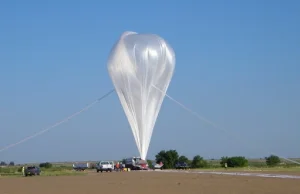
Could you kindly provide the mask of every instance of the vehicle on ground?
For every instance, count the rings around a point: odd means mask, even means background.
[[[175,165],[175,169],[188,169],[189,167],[189,165],[185,162],[177,162]]]
[[[24,175],[27,176],[40,175],[41,171],[39,167],[33,166],[27,166],[29,167],[25,167],[24,171]]]
[[[126,158],[125,161],[125,168],[130,168],[130,170],[148,170],[148,164],[146,160],[143,160],[139,157],[132,157],[130,158]]]
[[[77,171],[83,171],[89,168],[90,168],[90,164],[88,163],[74,163],[73,165],[73,169]]]
[[[113,168],[114,170],[114,166],[113,162],[109,161],[100,161],[96,166],[96,170],[97,172],[101,172],[102,173],[104,171],[108,172],[112,172]]]
[[[153,166],[153,170],[158,169],[162,170],[163,168],[163,163],[162,162],[158,163],[156,163],[155,160],[152,164]]]

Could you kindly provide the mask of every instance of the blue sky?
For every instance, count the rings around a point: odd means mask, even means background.
[[[13,143],[50,125],[78,110],[110,90],[113,86],[108,74],[106,63],[109,52],[113,44],[123,32],[128,30],[143,33],[155,33],[166,39],[175,50],[177,59],[175,73],[168,91],[171,96],[228,131],[225,133],[199,120],[166,98],[154,129],[148,155],[152,159],[161,149],[176,149],[179,153],[192,157],[198,153],[206,158],[216,158],[226,155],[243,155],[249,157],[264,157],[273,152],[285,157],[299,157],[300,138],[300,68],[299,64],[300,58],[300,3],[296,1],[264,0],[240,1],[236,0],[226,1],[164,1],[154,0],[143,3],[137,0],[119,1],[79,1],[61,0],[43,1],[31,0],[25,1],[3,0],[0,4],[0,76],[1,80],[0,113],[0,147]],[[88,111],[50,131],[34,139],[0,153],[0,160],[22,162],[84,160],[117,159],[138,154],[129,125],[116,94],[113,94]],[[231,134],[238,136],[238,140],[232,138]]]

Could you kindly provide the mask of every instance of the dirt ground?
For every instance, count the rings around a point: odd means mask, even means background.
[[[96,194],[100,193],[115,194],[119,193],[126,194],[136,194],[134,193],[148,194],[158,193],[169,194],[243,194],[300,194],[300,179],[290,179],[268,178],[219,175],[196,174],[178,173],[173,173],[145,171],[143,172],[123,172],[101,173],[92,172],[85,176],[80,176],[34,177],[20,177],[0,178],[0,193],[3,194],[86,194]]]

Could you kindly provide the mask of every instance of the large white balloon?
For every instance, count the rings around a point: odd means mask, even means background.
[[[146,158],[154,126],[164,98],[174,72],[175,64],[175,54],[173,50],[164,39],[154,34],[139,34],[135,32],[124,32],[114,46],[110,54],[108,61],[108,70],[118,96],[125,113],[130,124],[141,159],[145,160]]]

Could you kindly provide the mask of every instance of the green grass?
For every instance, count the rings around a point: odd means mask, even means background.
[[[2,176],[7,175],[11,175],[18,174],[19,167],[0,167],[0,175]],[[20,170],[19,175],[21,172]]]
[[[62,176],[73,175],[85,175],[88,173],[84,172],[80,172],[72,170],[72,167],[67,166],[56,166],[48,169],[42,168],[41,167],[41,172],[40,176]],[[21,167],[0,167],[0,173],[1,177],[14,177],[23,176],[22,174]]]

